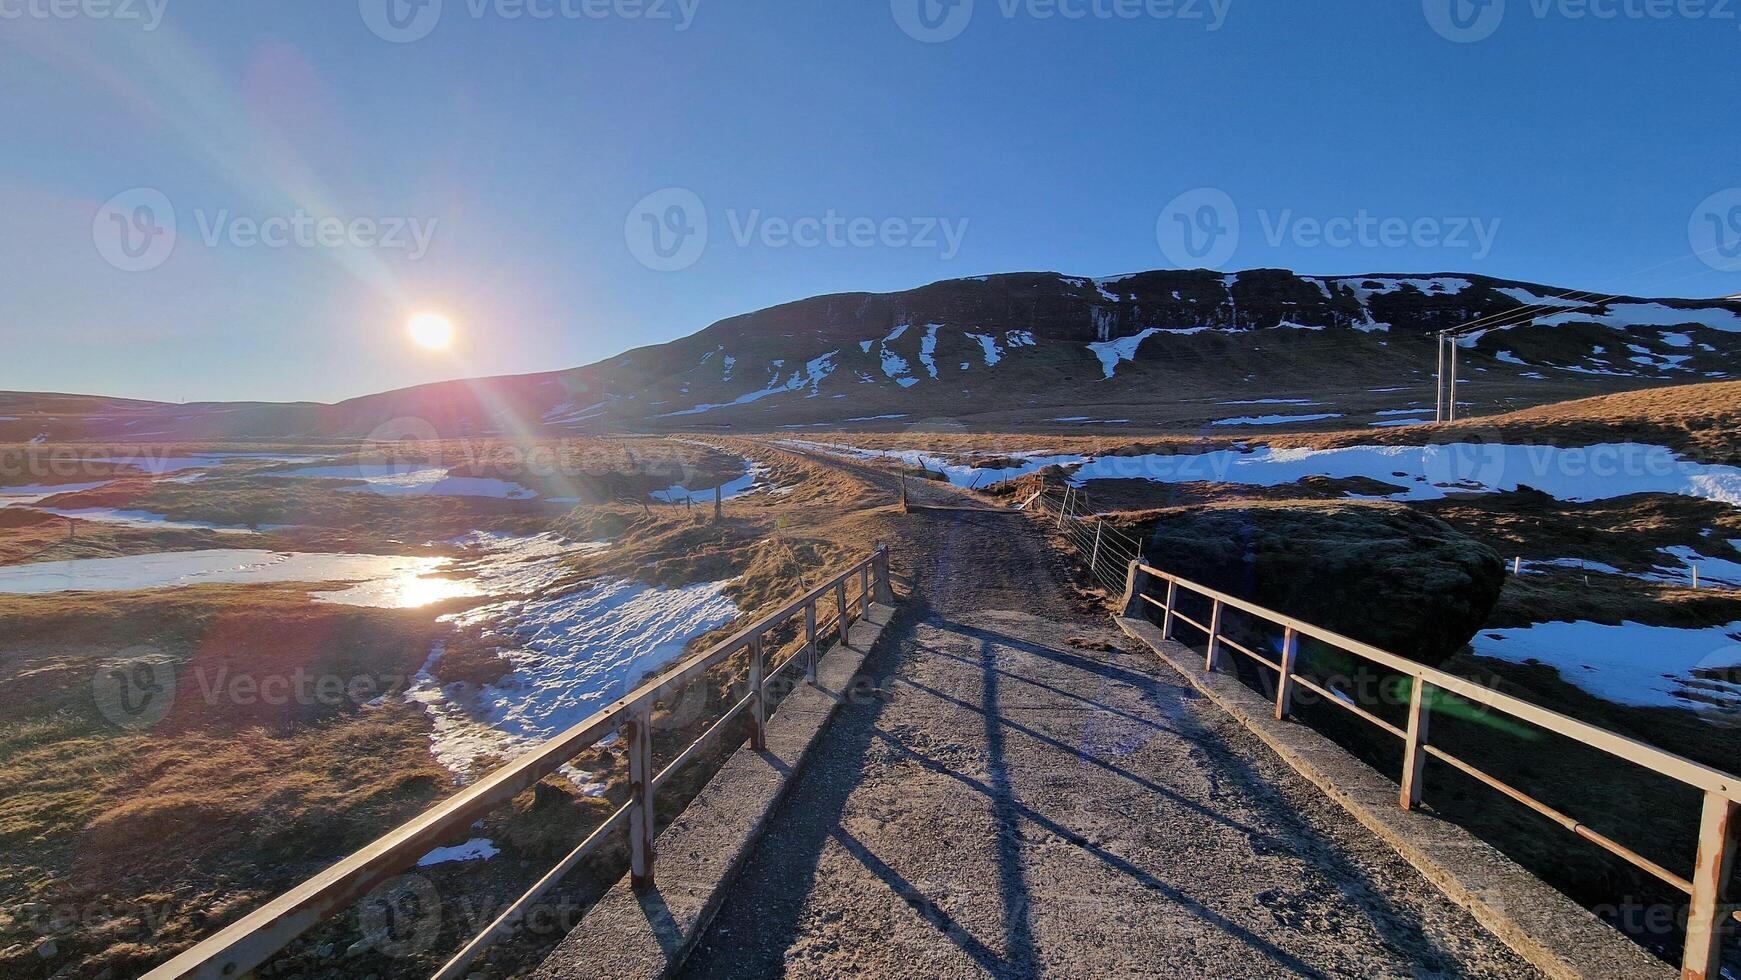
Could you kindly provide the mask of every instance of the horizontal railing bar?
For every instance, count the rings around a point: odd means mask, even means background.
[[[840,585],[875,569],[877,554],[857,561],[803,595],[663,673],[559,735],[512,760],[484,778],[401,825],[146,974],[146,980],[188,977],[232,978],[250,972],[304,932],[366,896],[374,888],[415,863],[433,847],[525,791],[618,727],[633,713],[684,686]]]
[[[1175,620],[1181,621],[1194,627],[1198,630],[1206,634],[1212,633],[1210,627],[1198,622],[1175,608],[1172,613]]]
[[[1353,713],[1379,728],[1401,739],[1408,739],[1405,731],[1346,699],[1341,693],[1332,690],[1296,673],[1293,677],[1294,683],[1317,693],[1328,701]]]
[[[1227,636],[1224,631],[1220,638],[1221,645],[1229,647],[1278,673],[1283,669],[1279,664],[1259,654]]]
[[[1411,661],[1378,648],[1146,565],[1139,565],[1141,571],[1160,580],[1173,582],[1203,597],[1218,600],[1231,607],[1364,658],[1438,688],[1570,738],[1693,787],[1741,803],[1741,778],[1655,747],[1488,688],[1473,681]]]
[[[753,696],[748,695],[739,700],[692,742],[660,772],[652,779],[655,792],[660,788],[679,770],[694,759],[715,739],[722,733],[727,725],[734,720],[753,703]]]
[[[440,970],[431,976],[431,980],[453,980],[464,975],[474,960],[494,942],[513,931],[511,925],[523,912],[563,879],[570,871],[590,854],[604,838],[626,823],[632,805],[626,803],[599,826],[519,899],[473,939]]]
[[[1445,762],[1467,775],[1524,805],[1580,837],[1592,842],[1689,895],[1693,892],[1692,883],[1563,813],[1469,764],[1434,745],[1429,744],[1421,747],[1431,756]]]

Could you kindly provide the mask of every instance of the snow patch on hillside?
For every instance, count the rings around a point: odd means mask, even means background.
[[[1094,343],[1087,345],[1101,363],[1105,379],[1114,379],[1118,364],[1127,361],[1134,361],[1138,349],[1142,343],[1162,330],[1159,328],[1148,328],[1136,334],[1108,341]]]
[[[782,373],[777,369],[768,387],[745,394],[730,402],[702,404],[691,408],[664,414],[658,417],[665,418],[703,414],[717,409],[752,403],[771,396],[810,389],[808,397],[818,397],[821,383],[834,373],[837,368],[836,360],[841,352],[836,350],[812,359],[783,382],[779,379]],[[782,360],[775,363],[777,368],[786,362]]]
[[[919,359],[932,379],[938,379],[938,372],[934,358],[938,340],[938,333],[942,325],[938,324],[929,324],[921,341]]]

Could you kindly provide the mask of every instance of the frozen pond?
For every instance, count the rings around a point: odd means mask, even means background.
[[[326,595],[326,601],[393,608],[417,606],[462,594],[465,583],[430,577],[444,570],[453,560],[445,558],[341,554],[289,553],[250,549],[215,549],[209,550],[35,563],[0,567],[0,593],[21,594],[134,591],[217,584],[357,582],[351,589]]]
[[[521,500],[535,498],[537,494],[526,487],[496,478],[451,476],[445,467],[408,467],[391,464],[343,464],[265,473],[260,475],[279,478],[321,479],[363,481],[363,486],[339,488],[343,492],[366,492],[384,496],[439,496],[478,497]]]

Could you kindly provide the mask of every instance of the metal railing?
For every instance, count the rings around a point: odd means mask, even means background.
[[[1136,616],[1144,603],[1160,611],[1162,639],[1172,640],[1176,623],[1183,622],[1207,636],[1205,671],[1214,673],[1222,663],[1223,650],[1234,650],[1277,675],[1274,717],[1287,720],[1295,690],[1305,688],[1405,743],[1399,802],[1408,811],[1422,803],[1426,760],[1435,758],[1670,885],[1689,897],[1687,939],[1682,968],[1683,980],[1716,980],[1720,975],[1722,927],[1731,916],[1741,921],[1741,908],[1728,904],[1727,890],[1738,850],[1736,837],[1741,828],[1741,778],[1496,691],[1468,679],[1449,674],[1147,565],[1139,559],[1128,564],[1123,616]],[[1449,693],[1665,776],[1704,794],[1697,853],[1692,878],[1682,877],[1430,742],[1431,689]],[[1412,679],[1406,728],[1391,724],[1341,694],[1300,675],[1297,669],[1301,638],[1310,638]],[[1279,655],[1272,660],[1228,636],[1224,617],[1231,610],[1284,630]],[[1178,601],[1188,593],[1211,601],[1207,625],[1182,613]],[[1150,583],[1164,583],[1164,600],[1150,595]]]
[[[879,544],[874,552],[783,607],[637,687],[634,691],[465,789],[145,975],[144,980],[241,978],[318,924],[348,908],[489,813],[523,793],[613,732],[621,736],[629,759],[630,801],[612,814],[531,888],[432,976],[441,980],[462,977],[484,949],[515,930],[524,913],[616,830],[629,827],[631,880],[637,891],[650,891],[655,881],[655,808],[657,791],[747,712],[751,720],[750,745],[765,749],[769,683],[802,659],[808,682],[815,684],[822,640],[833,628],[844,645],[852,625],[867,614],[871,603],[894,603],[888,548]],[[651,716],[656,705],[741,650],[750,652],[748,693],[660,771],[654,771]],[[772,669],[767,662],[766,637],[801,614],[803,618],[803,647]],[[818,623],[824,605],[833,605],[833,618]]]
[[[1109,593],[1116,595],[1123,589],[1129,564],[1141,557],[1141,542],[1128,532],[1095,516],[1085,491],[1065,483],[1062,487],[1046,486],[1027,505],[1051,523],[1052,529],[1066,540],[1088,569],[1091,577]]]

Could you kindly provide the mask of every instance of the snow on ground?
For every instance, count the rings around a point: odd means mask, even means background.
[[[1710,677],[1695,677],[1696,671],[1719,671],[1741,667],[1741,622],[1704,629],[1683,629],[1647,626],[1627,621],[1615,627],[1581,621],[1540,623],[1526,628],[1483,630],[1472,640],[1476,655],[1520,663],[1532,660],[1554,667],[1567,682],[1608,701],[1632,706],[1687,708],[1741,720],[1741,684]]]
[[[1270,425],[1315,422],[1344,417],[1339,413],[1326,413],[1324,414],[1247,416],[1217,420],[1210,424],[1218,426]]]
[[[473,762],[487,756],[505,761],[581,722],[633,688],[641,679],[678,659],[691,639],[734,622],[740,611],[724,594],[725,582],[705,583],[672,590],[621,580],[604,580],[561,596],[489,604],[450,618],[460,626],[486,623],[514,640],[502,653],[512,670],[497,683],[479,686],[462,681],[442,685],[432,672],[443,651],[437,647],[405,697],[425,708],[433,724],[432,752],[443,765],[463,778],[471,772]],[[597,794],[603,787],[570,770],[568,776]]]
[[[426,867],[446,863],[489,859],[501,853],[491,840],[483,838],[474,838],[461,845],[437,848],[427,854],[417,862],[417,867]]]
[[[1662,581],[1690,584],[1696,567],[1701,585],[1712,584],[1741,588],[1741,563],[1732,559],[1706,557],[1694,548],[1683,546],[1659,549],[1668,561],[1658,566],[1658,572],[1646,577]]]
[[[1138,349],[1143,342],[1156,334],[1161,332],[1161,328],[1147,328],[1139,333],[1117,339],[1089,344],[1088,346],[1101,362],[1105,380],[1114,378],[1118,364],[1127,361],[1134,361]]]
[[[910,416],[906,414],[887,414],[883,415],[849,418],[847,422],[864,422],[905,419]]]
[[[1325,403],[1303,398],[1263,398],[1261,399],[1254,399],[1227,401],[1220,402],[1223,405],[1282,405],[1315,406]]]
[[[362,481],[365,486],[340,488],[341,492],[366,492],[384,496],[436,496],[481,497],[504,499],[528,499],[538,496],[535,492],[517,484],[495,478],[451,477],[445,467],[421,467],[413,469],[393,464],[344,464],[265,473],[261,475],[279,478],[328,479]]]
[[[785,440],[780,444],[795,448],[862,460],[876,459],[897,461],[909,466],[942,473],[957,487],[987,486],[1021,477],[1053,465],[1071,466],[1085,462],[1087,457],[1076,455],[1047,455],[1036,453],[1016,453],[998,457],[1022,460],[1021,464],[1014,467],[995,468],[955,462],[944,456],[912,450],[877,450],[846,445],[795,440]]]
[[[1510,491],[1526,484],[1563,501],[1588,501],[1648,492],[1671,493],[1741,505],[1741,468],[1686,461],[1664,447],[1633,444],[1608,444],[1579,448],[1528,445],[1455,444],[1436,446],[1358,446],[1324,450],[1259,448],[1252,451],[1224,450],[1195,454],[1098,457],[1072,476],[1077,484],[1096,479],[1143,479],[1166,483],[1208,481],[1260,486],[1284,485],[1312,476],[1335,478],[1365,477],[1398,486],[1391,499],[1421,500],[1440,499],[1449,493]]]

